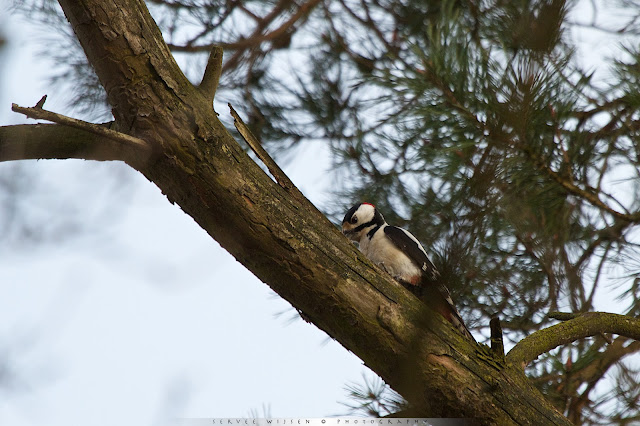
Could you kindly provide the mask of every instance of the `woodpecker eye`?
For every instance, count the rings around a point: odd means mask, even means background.
[[[355,224],[359,221],[358,220],[357,216],[353,216],[350,221],[351,224]]]

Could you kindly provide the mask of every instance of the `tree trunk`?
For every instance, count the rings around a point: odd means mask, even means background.
[[[151,153],[136,155],[129,153],[120,157],[158,186],[172,203],[176,203],[240,262],[300,311],[305,317],[359,357],[426,417],[462,417],[478,419],[480,424],[568,424],[567,420],[530,384],[520,367],[494,358],[485,346],[476,346],[465,339],[440,317],[427,309],[412,295],[376,268],[309,202],[293,188],[278,184],[250,159],[220,122],[212,108],[212,90],[200,90],[189,82],[179,69],[142,0],[60,0],[63,9],[107,93],[117,128],[122,132],[145,141],[151,146]],[[47,154],[29,152],[31,157],[55,157],[50,146],[64,141],[58,138],[49,141]],[[105,148],[104,140],[87,135],[87,140],[98,151]],[[0,142],[20,137],[6,129],[0,135]],[[15,158],[4,154],[0,143],[0,161]],[[36,143],[25,138],[21,143]]]

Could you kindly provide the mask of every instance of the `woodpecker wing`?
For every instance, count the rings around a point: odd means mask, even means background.
[[[393,226],[386,226],[384,229],[386,236],[391,240],[394,245],[404,253],[421,269],[423,276],[429,281],[433,281],[437,279],[439,274],[422,246],[416,238],[407,231],[401,228]]]
[[[465,336],[476,342],[476,341],[466,326],[450,295],[448,288],[440,282],[423,284],[421,290],[421,299],[426,303],[430,305]]]
[[[475,340],[464,323],[451,297],[448,289],[442,282],[438,281],[439,274],[420,243],[412,234],[401,228],[393,226],[386,226],[384,231],[388,238],[420,268],[423,274],[423,279],[417,287],[408,288],[424,301],[429,304],[446,319],[450,322],[463,334],[475,342]]]

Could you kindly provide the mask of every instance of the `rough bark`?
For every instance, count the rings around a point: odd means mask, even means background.
[[[177,204],[240,262],[303,313],[305,317],[353,352],[427,417],[473,417],[483,424],[568,424],[567,420],[529,383],[521,368],[495,358],[486,347],[472,345],[440,317],[426,310],[421,303],[403,288],[370,264],[313,205],[271,179],[250,159],[220,122],[212,108],[212,84],[207,83],[207,90],[198,90],[182,74],[164,42],[158,29],[141,0],[59,0],[65,13],[106,91],[119,130],[147,142],[152,148],[152,154],[146,158],[136,157],[136,151],[125,153],[111,152],[137,169],[162,190],[170,201]],[[124,149],[108,141],[96,141],[96,135],[84,135],[94,147],[96,142],[108,150]],[[10,140],[30,137],[0,132],[0,148]],[[60,126],[38,126],[33,132],[60,132]],[[79,155],[77,149],[72,153],[51,154],[51,158]],[[60,134],[50,144],[64,143]],[[66,130],[81,138],[79,130]],[[102,153],[99,159],[113,159]]]

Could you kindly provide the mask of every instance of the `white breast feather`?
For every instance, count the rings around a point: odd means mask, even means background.
[[[374,263],[382,267],[391,275],[395,278],[410,282],[417,276],[421,274],[420,269],[413,263],[411,259],[400,250],[385,236],[384,229],[387,225],[385,224],[376,232],[371,240],[365,235],[360,242],[360,250]]]

